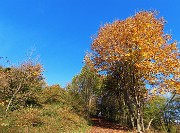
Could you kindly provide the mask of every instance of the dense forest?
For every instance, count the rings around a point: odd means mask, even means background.
[[[45,78],[43,74],[44,68],[37,60],[29,59],[16,66],[12,65],[1,64],[0,71],[0,133],[17,133],[21,132],[25,133],[57,133],[66,132],[70,133],[87,132],[92,125],[91,118],[97,117],[100,111],[102,114],[102,118],[113,123],[117,123],[126,130],[134,132],[167,132],[176,133],[180,132],[180,54],[177,45],[177,41],[173,41],[171,35],[164,33],[164,28],[166,21],[162,18],[157,18],[157,13],[152,11],[142,11],[124,20],[117,20],[112,23],[108,23],[101,27],[93,40],[91,47],[91,52],[87,53],[84,58],[84,65],[79,74],[75,75],[72,80],[64,89],[59,84],[50,86],[45,82]],[[6,58],[1,57],[1,61],[6,61]]]

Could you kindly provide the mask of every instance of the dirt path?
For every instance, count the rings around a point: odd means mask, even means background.
[[[92,128],[87,132],[90,133],[133,133],[131,132],[125,131],[120,125],[113,123],[107,121],[102,119],[100,123],[99,120],[96,118],[92,118],[93,124]]]

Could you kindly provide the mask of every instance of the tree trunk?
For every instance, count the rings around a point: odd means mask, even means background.
[[[132,129],[135,127],[135,116],[134,118],[135,114],[135,113],[132,101],[130,100],[130,96],[127,89],[126,91],[125,89],[125,99],[124,100],[126,103],[127,104],[130,115],[130,117]]]
[[[138,108],[137,113],[137,127],[138,133],[141,133],[142,131],[141,118],[140,112]]]
[[[21,82],[19,86],[11,98],[7,106],[6,111],[7,112],[8,111],[11,104],[14,98],[21,88],[22,83]]]
[[[93,97],[89,96],[88,107],[90,110],[92,103],[92,98]]]
[[[135,126],[134,116],[132,115],[130,115],[130,117],[132,128],[136,127]]]
[[[141,119],[142,131],[144,132],[145,131],[144,122],[143,115],[141,115]]]
[[[137,127],[138,133],[144,132],[144,128],[143,117],[141,107],[141,102],[138,97],[137,95],[135,98],[136,104],[137,114],[136,112],[137,117],[136,115],[137,121],[136,119],[137,123]]]
[[[146,130],[149,130],[151,124],[153,120],[152,118],[149,122]]]

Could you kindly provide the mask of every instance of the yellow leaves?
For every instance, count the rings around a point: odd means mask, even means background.
[[[0,106],[4,106],[4,102],[2,102],[4,101],[0,102]]]
[[[39,73],[35,71],[36,72],[31,73],[34,75],[32,76],[38,76],[39,74]]]
[[[149,57],[148,56],[148,53],[146,52],[145,52],[141,55],[145,58]]]
[[[128,53],[124,55],[126,56],[124,57],[129,57],[130,55],[130,53]]]
[[[170,46],[170,49],[173,50],[178,50],[176,42],[174,44],[173,42]]]
[[[154,95],[156,95],[158,89],[156,88],[155,88],[151,90],[151,93]]]
[[[9,126],[9,123],[1,123],[2,128],[4,126]]]
[[[134,65],[138,68],[140,68],[141,67],[139,63],[137,63]]]
[[[175,84],[174,81],[170,81],[169,83],[170,85],[174,85]]]
[[[165,93],[165,91],[160,91],[160,94],[164,95]]]
[[[180,80],[179,82],[175,82],[174,86],[175,86],[176,93],[179,94],[180,94]]]
[[[177,43],[175,42],[168,44],[172,37],[168,34],[164,34],[164,20],[159,20],[153,12],[148,12],[145,11],[137,13],[133,16],[121,21],[119,19],[111,24],[109,23],[101,27],[96,38],[95,39],[92,44],[92,51],[94,52],[92,57],[89,61],[93,62],[95,68],[102,71],[106,71],[109,69],[114,70],[118,68],[112,65],[124,62],[121,64],[127,64],[122,67],[128,67],[133,64],[134,70],[138,76],[155,83],[163,84],[164,89],[167,85],[170,89],[177,87],[176,81],[180,79],[174,78],[174,82],[166,82],[167,78],[168,79],[166,75],[175,75],[173,77],[178,77],[180,69],[180,57],[179,59],[180,54],[177,50]]]

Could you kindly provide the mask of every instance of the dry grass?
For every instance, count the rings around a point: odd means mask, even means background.
[[[0,133],[64,133],[62,132],[68,133],[85,132],[85,131],[88,127],[88,122],[82,117],[81,117],[77,114],[71,110],[67,108],[61,108],[63,107],[56,105],[58,104],[47,105],[43,108],[26,108],[14,111],[5,117],[5,116],[0,118]]]

